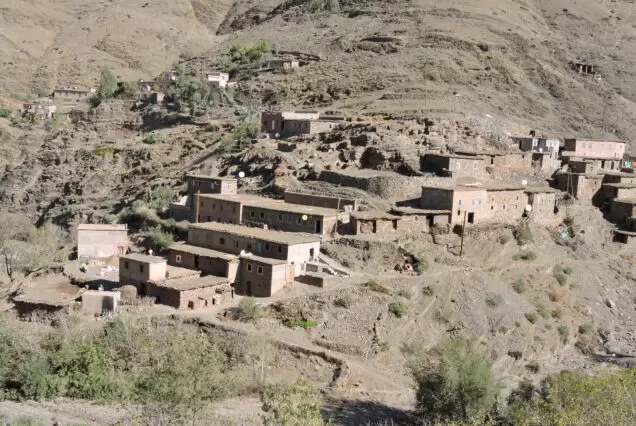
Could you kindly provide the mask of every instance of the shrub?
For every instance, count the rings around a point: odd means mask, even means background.
[[[4,108],[0,108],[0,118],[7,118],[11,116],[11,110],[9,109]]]
[[[532,312],[533,313],[527,313],[526,312],[525,317],[531,324],[535,324],[538,320],[539,317],[538,316],[536,313]]]
[[[434,291],[433,287],[429,286],[424,286],[422,290],[422,294],[425,296],[426,296],[430,297],[434,295]]]
[[[424,256],[423,255],[419,255],[415,257],[414,268],[415,272],[416,272],[420,275],[421,275],[428,270],[430,266],[428,262]]]
[[[254,298],[250,297],[244,297],[239,303],[237,310],[237,319],[243,322],[256,322],[261,319],[263,311],[262,306],[256,302]]]
[[[561,295],[557,292],[553,290],[548,293],[548,297],[551,302],[558,302],[560,299]]]
[[[557,330],[558,330],[559,335],[564,339],[568,337],[569,333],[569,328],[566,326],[559,326]]]
[[[537,257],[536,253],[531,251],[524,251],[513,256],[513,260],[517,261],[518,260],[530,261],[534,261]]]
[[[593,325],[588,323],[586,323],[579,326],[579,333],[582,334],[587,334],[593,331],[594,329]]]
[[[100,72],[100,80],[99,85],[97,89],[97,94],[96,98],[97,102],[101,102],[110,99],[114,97],[116,93],[118,88],[117,84],[117,80],[115,76],[112,71],[104,67]]]
[[[513,283],[512,286],[515,292],[519,294],[521,294],[525,292],[526,290],[526,286],[524,280],[520,279],[519,279]]]
[[[528,226],[524,226],[518,228],[514,230],[513,234],[519,246],[520,245],[524,245],[529,243],[533,241],[533,236],[531,231],[529,227]]]
[[[363,284],[363,286],[371,290],[376,292],[388,294],[391,293],[391,289],[385,284],[378,284],[376,281],[372,280]]]
[[[551,314],[552,318],[557,319],[561,319],[563,314],[563,312],[561,309],[557,308],[557,309],[551,311]]]
[[[147,134],[143,137],[142,142],[146,144],[154,144],[155,140],[154,139],[154,134],[150,133],[148,134]]]
[[[531,361],[530,363],[526,364],[525,369],[535,374],[537,374],[540,370],[540,364],[536,361]]]
[[[389,312],[399,318],[406,316],[408,313],[409,309],[408,305],[405,304],[401,302],[392,302],[394,303],[390,303],[388,308]]]
[[[304,320],[306,321],[298,320],[289,320],[284,322],[284,325],[291,328],[297,327],[301,327],[307,329],[313,327],[317,325],[314,321],[310,320]]]
[[[96,156],[104,156],[107,154],[111,154],[115,152],[116,152],[115,148],[110,146],[101,146],[103,147],[98,147],[93,150],[93,154]]]
[[[334,301],[334,305],[340,307],[344,308],[348,308],[352,306],[353,302],[353,299],[351,295],[348,294],[338,298]]]
[[[406,289],[401,289],[398,293],[399,296],[404,298],[406,299],[410,299],[412,298],[412,294],[410,290]]]
[[[481,350],[477,341],[460,338],[456,338],[447,341],[430,353],[417,353],[410,359],[409,366],[417,384],[416,405],[418,414],[428,422],[434,422],[446,423],[456,421],[467,421],[481,424],[496,402],[499,391],[499,387],[494,378],[492,371],[492,360]]]
[[[160,186],[152,190],[150,197],[149,207],[154,209],[160,211],[166,210],[169,206],[174,194],[172,189],[165,186]]]
[[[305,379],[301,377],[292,385],[269,385],[263,388],[260,392],[260,399],[262,403],[262,410],[266,413],[264,425],[291,426],[299,425],[314,426],[323,426],[324,422],[321,416],[319,401],[319,392]]]
[[[551,315],[547,308],[543,305],[538,305],[537,307],[537,311],[538,315],[542,317],[544,319],[549,319]]]
[[[572,267],[568,266],[563,268],[563,273],[567,275],[571,275],[573,272],[574,271]]]
[[[172,233],[164,231],[161,226],[157,226],[151,230],[146,232],[145,235],[149,243],[156,251],[160,252],[165,250],[174,243],[174,236]]]
[[[498,271],[498,267],[493,265],[494,266],[490,266],[487,270],[488,272],[493,273]]]
[[[567,282],[569,274],[566,274],[565,270],[567,269],[560,265],[553,266],[553,270],[552,274],[553,276],[561,286],[564,286]],[[569,268],[570,273],[572,272],[572,268]]]
[[[493,308],[499,306],[502,302],[503,304],[503,298],[501,295],[497,294],[490,294],[492,295],[488,295],[486,299],[486,303],[488,306]]]

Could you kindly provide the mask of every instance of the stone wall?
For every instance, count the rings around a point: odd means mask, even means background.
[[[365,170],[366,173],[357,174],[355,170],[352,174],[342,172],[325,170],[320,173],[319,180],[342,186],[357,188],[387,199],[396,200],[412,199],[420,196],[422,186],[429,178],[416,176],[410,177],[390,172],[377,172]]]

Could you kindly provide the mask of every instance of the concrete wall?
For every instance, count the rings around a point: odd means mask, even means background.
[[[612,157],[620,160],[623,157],[627,144],[613,141],[589,140],[565,139],[563,151],[571,151],[580,156],[591,157]]]
[[[121,285],[128,284],[137,285],[149,281],[158,281],[166,279],[166,270],[167,263],[150,263],[129,259],[120,258],[119,273],[119,280]]]
[[[318,207],[334,209],[342,211],[346,210],[349,211],[357,211],[359,207],[359,202],[355,199],[307,194],[295,192],[285,191],[284,198],[285,203],[304,205]]]
[[[302,272],[301,267],[305,262],[313,260],[317,260],[320,253],[320,242],[314,242],[312,243],[308,243],[300,244],[288,247],[287,253],[287,257],[288,263],[296,265],[295,271],[295,275],[300,275]]]
[[[270,297],[281,289],[288,282],[289,274],[289,265],[286,264],[274,265],[247,258],[242,258],[240,264],[239,278],[235,286],[237,294],[258,297]]]
[[[78,230],[77,240],[78,250],[78,258],[104,258],[116,255],[125,254],[128,247],[128,243],[127,230],[109,230],[105,231],[95,230]]]
[[[199,197],[199,211],[198,222],[209,222],[214,221],[224,223],[242,224],[242,212],[243,206],[240,201],[229,199],[214,199],[202,197]]]
[[[236,274],[238,267],[238,261],[228,260],[223,258],[202,256],[198,256],[191,253],[182,252],[171,248],[168,260],[168,264],[174,266],[190,269],[201,270],[203,274],[229,278],[230,282],[235,282]],[[176,261],[180,258],[180,262]]]
[[[348,213],[341,213],[337,216],[330,217],[321,215],[307,215],[303,213],[297,213],[287,212],[283,209],[277,210],[256,205],[255,206],[243,206],[243,222],[251,224],[267,224],[269,228],[289,232],[300,232],[328,236],[333,234],[337,231],[339,222],[344,222],[348,223],[350,218]],[[304,215],[308,216],[307,220],[303,220]]]

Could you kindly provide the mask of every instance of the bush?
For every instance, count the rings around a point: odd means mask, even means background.
[[[376,292],[388,294],[391,293],[391,289],[385,284],[378,284],[376,281],[372,280],[363,284],[363,286],[371,290]]]
[[[550,311],[543,305],[538,305],[537,307],[537,311],[538,315],[542,317],[544,319],[549,319],[551,315],[550,316]]]
[[[334,301],[334,305],[340,307],[344,308],[348,308],[352,306],[353,302],[353,299],[351,295],[348,294],[338,298]]]
[[[524,251],[513,256],[513,260],[517,261],[518,260],[530,261],[534,261],[537,257],[536,253],[531,251]]]
[[[579,333],[582,334],[587,334],[593,331],[594,330],[594,326],[591,324],[587,323],[579,326]]]
[[[260,392],[260,399],[262,403],[262,410],[266,413],[264,425],[281,426],[295,426],[299,425],[308,426],[323,426],[324,422],[321,416],[319,401],[319,393],[307,380],[301,377],[292,385],[269,385],[263,388]]]
[[[568,266],[563,268],[563,273],[565,273],[567,275],[571,275],[573,272],[574,271],[572,267]]]
[[[154,209],[158,211],[162,211],[166,210],[169,206],[173,198],[174,193],[172,189],[165,186],[160,186],[152,190],[150,197],[149,207]]]
[[[149,244],[153,247],[155,251],[160,252],[164,251],[175,242],[173,233],[168,232],[164,231],[161,226],[157,226],[151,230],[146,232],[145,235],[148,240]]]
[[[424,286],[422,290],[422,294],[425,296],[426,296],[430,297],[434,295],[434,291],[433,287],[429,286]]]
[[[522,227],[521,227],[514,230],[513,234],[519,246],[520,245],[524,245],[529,243],[533,241],[533,236],[531,231],[529,227],[527,225]]]
[[[564,267],[560,265],[556,265],[553,269],[553,276],[561,286],[563,286],[567,283],[568,277],[573,271],[573,269],[569,267],[565,268]]]
[[[401,302],[392,302],[394,303],[390,303],[388,308],[389,312],[399,318],[403,317],[407,315],[409,311],[409,306]]]
[[[406,289],[401,289],[398,293],[399,296],[409,300],[412,298],[412,294],[410,290]]]
[[[563,312],[561,309],[557,308],[557,309],[551,311],[551,314],[552,318],[557,319],[561,319],[563,314]]]
[[[110,99],[114,97],[116,93],[118,88],[117,83],[117,79],[110,69],[103,68],[100,72],[100,81],[97,90],[96,102],[101,102]]]
[[[0,108],[0,118],[6,118],[10,117],[12,112],[11,111],[10,109],[2,108]]]
[[[533,361],[525,365],[526,370],[527,370],[535,374],[537,374],[540,370],[540,365],[537,361]]]
[[[142,142],[146,144],[154,144],[155,140],[154,138],[154,134],[150,133],[148,134],[147,134],[143,137]]]
[[[553,290],[548,293],[548,297],[551,302],[557,302],[560,300],[561,296],[559,293]]]
[[[569,335],[569,328],[566,326],[559,326],[557,330],[558,330],[559,335],[564,339],[568,337]]]
[[[426,353],[417,353],[411,358],[409,365],[417,386],[416,402],[418,415],[428,423],[435,422],[445,423],[455,421],[469,421],[481,425],[496,402],[499,391],[499,387],[494,378],[492,371],[492,361],[479,347],[477,341],[458,338],[447,341],[432,352]]]
[[[423,255],[419,255],[415,257],[415,261],[413,267],[414,267],[414,271],[421,275],[428,271],[430,267],[429,263]]]
[[[526,290],[526,286],[524,280],[520,279],[516,281],[511,285],[516,293],[521,294],[525,292]]]
[[[531,324],[535,324],[538,320],[539,318],[537,314],[533,312],[531,313],[527,313],[526,312],[525,317]]]
[[[307,329],[313,327],[317,325],[314,321],[310,320],[300,321],[302,320],[289,320],[284,322],[284,325],[291,328],[297,327],[301,327]]]
[[[256,302],[254,298],[250,297],[244,297],[239,303],[237,310],[237,319],[243,322],[256,322],[260,320],[263,313],[263,309],[261,305]]]
[[[493,308],[499,306],[502,302],[503,304],[503,298],[501,295],[497,294],[490,294],[492,295],[488,295],[486,299],[486,303],[489,307]]]

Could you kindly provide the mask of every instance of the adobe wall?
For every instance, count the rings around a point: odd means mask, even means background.
[[[532,153],[511,153],[506,155],[500,156],[494,156],[493,161],[491,161],[496,167],[504,169],[515,170],[529,169],[532,165]]]
[[[528,195],[528,204],[532,205],[532,210],[529,216],[530,220],[534,223],[547,226],[552,226],[557,225],[563,221],[565,214],[561,211],[555,214],[556,200],[556,193],[533,193]]]
[[[120,258],[119,271],[119,280],[120,284],[128,284],[137,285],[144,282],[151,281],[157,281],[165,279],[166,275],[166,263],[147,263],[134,260]],[[126,262],[128,262],[128,268],[126,268]],[[144,267],[141,270],[140,267]]]
[[[328,132],[332,131],[334,127],[341,123],[331,121],[310,121],[310,129],[309,133],[312,134]]]
[[[337,231],[338,222],[348,223],[350,218],[349,214],[343,212],[338,214],[337,217],[327,217],[320,215],[313,215],[309,214],[288,212],[281,208],[281,210],[276,210],[255,205],[255,206],[243,206],[243,222],[253,224],[267,224],[270,228],[288,232],[301,232],[329,236]],[[308,216],[305,221],[302,216]]]
[[[106,231],[86,230],[78,230],[77,235],[78,258],[104,258],[125,253],[128,246],[127,230],[110,230]],[[123,247],[123,253],[118,253],[118,247]]]
[[[242,258],[239,267],[238,279],[235,288],[237,294],[259,297],[269,297],[281,289],[287,282],[287,264],[273,265],[263,263],[246,258]],[[259,275],[259,268],[262,268],[262,273]]]
[[[525,207],[528,203],[528,197],[523,190],[507,190],[503,191],[487,191],[487,207],[485,210],[485,217],[487,221],[503,224],[514,224],[523,217],[525,211]]]
[[[349,198],[326,196],[285,191],[284,198],[285,203],[304,205],[334,209],[343,211],[350,207],[349,211],[357,211],[359,206],[358,200]]]
[[[229,278],[232,283],[234,281],[236,272],[236,262],[217,257],[199,256],[198,267],[195,261],[196,255],[190,253],[182,252],[177,249],[171,249],[168,258],[168,264],[174,266],[201,271],[205,274]],[[181,262],[177,262],[177,256],[181,256]]]
[[[242,204],[238,201],[232,200],[214,199],[202,197],[199,197],[199,213],[198,222],[209,222],[213,221],[225,223],[241,224],[242,215]]]
[[[414,198],[420,195],[422,186],[429,180],[425,177],[421,177],[417,176],[409,177],[397,174],[379,174],[376,176],[358,176],[342,173],[335,171],[324,170],[320,173],[319,180],[341,186],[357,188],[391,200]]]

